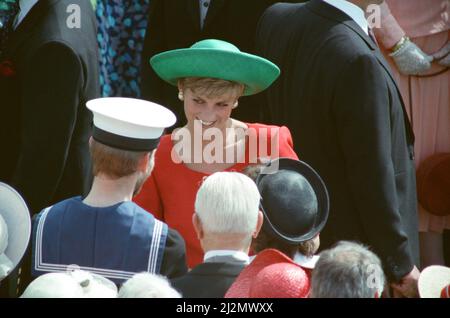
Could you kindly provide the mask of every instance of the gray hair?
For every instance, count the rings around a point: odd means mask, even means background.
[[[260,195],[256,185],[251,179],[243,174],[235,172],[216,172],[205,179],[205,180],[198,191],[195,204],[195,210],[201,222],[205,232],[219,234],[246,234],[250,235],[256,228],[258,216],[260,199]]]
[[[118,298],[181,298],[181,295],[173,288],[169,282],[166,277],[154,274],[148,273],[140,273],[135,275],[130,279],[125,282],[120,289],[118,294]]]
[[[321,253],[312,274],[311,295],[312,298],[373,298],[377,293],[380,297],[384,287],[385,279],[380,259],[376,255],[363,245],[353,242],[341,241],[332,248]]]

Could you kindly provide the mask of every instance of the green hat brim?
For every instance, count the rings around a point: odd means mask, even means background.
[[[263,58],[243,52],[234,52],[217,49],[197,48],[189,48],[185,49],[180,49],[164,52],[156,55],[150,59],[150,64],[159,77],[171,84],[176,86],[179,79],[189,77],[199,77],[216,78],[240,83],[245,85],[244,96],[251,95],[261,92],[266,89],[276,80],[280,73],[280,69],[273,63]]]

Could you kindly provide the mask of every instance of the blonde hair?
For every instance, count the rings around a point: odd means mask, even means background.
[[[112,178],[121,178],[135,173],[138,169],[139,163],[148,152],[129,151],[111,147],[91,139],[90,148],[91,156],[93,164],[93,175],[96,176],[100,173],[107,175]]]
[[[179,83],[183,91],[190,88],[194,93],[205,96],[209,98],[221,96],[226,95],[232,96],[238,98],[243,95],[245,87],[244,85],[236,82],[225,80],[213,78],[197,77],[189,77],[185,78],[179,79]]]

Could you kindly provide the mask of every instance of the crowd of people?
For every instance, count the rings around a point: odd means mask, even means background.
[[[2,0],[0,11],[0,143],[5,150],[0,165],[0,297],[133,298],[331,298],[450,297],[450,242],[445,242],[450,225],[450,3],[446,0],[369,0],[251,1],[217,0],[137,1],[133,6],[110,0],[81,0],[75,5],[68,0]]]

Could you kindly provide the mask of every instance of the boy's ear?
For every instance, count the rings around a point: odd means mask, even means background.
[[[138,169],[139,171],[146,172],[149,164],[150,158],[150,153],[146,153],[140,160],[139,162]]]

